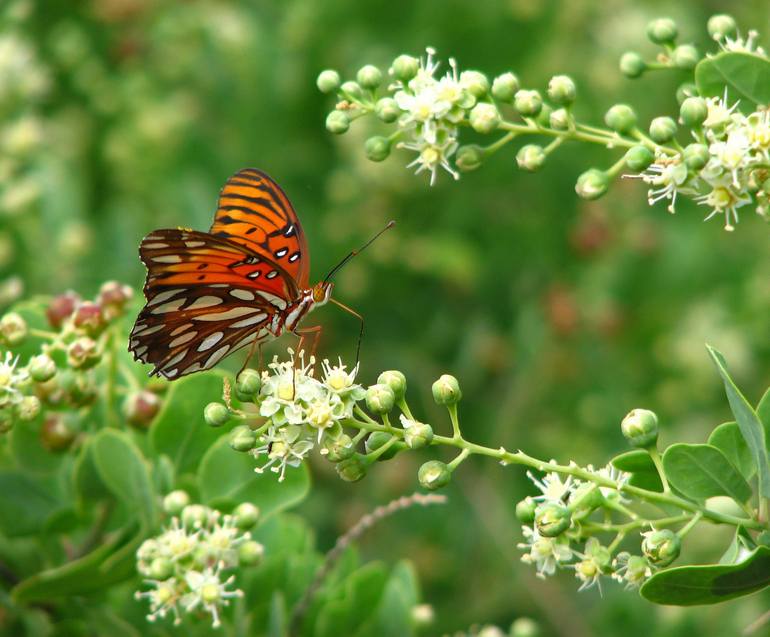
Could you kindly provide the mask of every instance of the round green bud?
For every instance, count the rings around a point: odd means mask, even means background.
[[[241,425],[233,429],[230,435],[230,445],[233,450],[241,452],[247,452],[252,450],[256,444],[256,436],[253,430],[248,425]]]
[[[681,540],[679,536],[669,529],[664,529],[660,530],[655,530],[645,533],[641,548],[643,553],[650,563],[660,567],[664,567],[669,565],[679,557],[681,550]]]
[[[695,68],[701,57],[699,52],[696,47],[690,44],[678,45],[674,50],[672,56],[673,63],[677,68],[685,70],[691,70]]]
[[[136,428],[143,429],[149,426],[157,414],[160,408],[161,401],[157,394],[146,390],[142,390],[135,392],[131,392],[125,399],[122,406],[122,412],[128,423]]]
[[[475,170],[481,166],[484,155],[484,151],[479,145],[465,145],[458,148],[455,155],[455,164],[458,169],[463,172],[469,172]]]
[[[532,497],[528,496],[516,504],[515,513],[518,520],[523,524],[527,525],[533,523],[535,518],[535,511],[537,507],[537,502]]]
[[[36,382],[46,382],[55,376],[57,370],[56,365],[52,358],[46,354],[41,354],[31,358],[28,366],[28,370],[31,378]]]
[[[586,556],[592,559],[603,573],[607,573],[611,567],[612,559],[612,555],[607,547],[603,546],[597,541],[594,542],[588,541],[585,548]]]
[[[647,571],[649,567],[649,563],[645,557],[636,555],[630,555],[626,561],[627,569],[625,576],[626,581],[631,582],[642,582],[647,576]]]
[[[365,153],[367,158],[372,161],[379,162],[384,160],[389,156],[391,148],[391,143],[385,136],[374,136],[367,139],[365,143]]]
[[[373,414],[385,414],[389,412],[393,409],[395,402],[395,395],[390,386],[378,383],[369,387],[366,392],[365,398],[367,407]]]
[[[677,131],[677,127],[676,123],[672,118],[665,116],[653,118],[650,124],[649,131],[650,138],[657,143],[665,143],[672,140]]]
[[[346,434],[342,434],[336,437],[325,436],[324,440],[324,444],[321,452],[330,462],[335,463],[345,460],[353,456],[355,452],[355,448],[352,439]]]
[[[17,404],[16,407],[18,418],[22,421],[28,422],[34,420],[39,415],[41,408],[41,403],[38,397],[33,395],[24,396]]]
[[[494,98],[503,102],[508,103],[512,102],[516,93],[520,87],[518,78],[512,72],[507,72],[495,78],[492,84],[491,93]]]
[[[377,384],[386,385],[392,390],[396,400],[400,400],[404,398],[407,385],[406,379],[403,373],[397,370],[387,370],[380,374],[377,379]]]
[[[81,370],[89,369],[97,364],[101,358],[96,341],[87,336],[82,336],[73,341],[67,348],[67,362],[70,367]]]
[[[420,484],[425,488],[431,490],[436,490],[445,486],[450,482],[451,476],[451,472],[446,464],[437,460],[432,460],[423,464],[418,471],[418,479]]]
[[[634,409],[625,416],[621,423],[621,431],[628,442],[633,446],[639,448],[647,448],[654,447],[657,441],[659,429],[658,424],[658,418],[654,412],[644,409]]]
[[[340,87],[340,92],[349,99],[353,101],[358,101],[362,99],[364,95],[361,85],[354,81],[345,81]]]
[[[629,51],[622,55],[619,62],[619,69],[624,76],[633,79],[640,77],[645,71],[647,66],[642,57],[638,53]]]
[[[149,576],[153,579],[160,580],[166,580],[172,575],[174,566],[172,561],[169,559],[161,557],[154,558],[150,564],[148,572]]]
[[[628,134],[636,127],[637,121],[637,115],[631,106],[624,104],[614,104],[606,113],[604,119],[606,125],[616,132],[623,134]]]
[[[461,72],[459,80],[460,85],[471,93],[475,98],[480,98],[486,95],[490,89],[489,81],[483,73],[471,70]]]
[[[576,519],[584,517],[603,505],[605,501],[600,490],[592,483],[581,483],[570,498],[570,509]]]
[[[453,405],[458,403],[462,397],[462,393],[460,389],[458,380],[452,375],[444,374],[432,384],[432,392],[435,402],[439,405]]]
[[[393,436],[387,432],[381,431],[370,433],[365,442],[365,448],[368,454],[377,450],[390,441]],[[391,445],[382,455],[378,456],[377,460],[382,461],[392,459],[398,451],[398,447],[395,445]]]
[[[385,97],[378,100],[375,105],[375,115],[382,121],[386,123],[392,123],[398,118],[401,112],[395,100],[389,97]]]
[[[627,152],[625,156],[626,164],[630,170],[638,172],[644,171],[647,168],[654,162],[654,153],[646,146],[640,144],[632,147]]]
[[[174,516],[179,515],[185,507],[189,505],[190,501],[190,498],[187,492],[183,490],[175,490],[166,495],[163,500],[163,510],[168,514]]]
[[[233,512],[236,526],[241,530],[244,531],[248,530],[255,526],[258,520],[260,512],[259,508],[255,505],[249,502],[243,502],[237,506]]]
[[[510,637],[541,637],[541,632],[539,626],[535,621],[527,617],[520,617],[515,620],[510,627],[509,634]]]
[[[708,106],[706,100],[701,97],[688,97],[682,103],[680,107],[680,118],[683,124],[692,128],[699,128],[708,116]]]
[[[685,147],[683,155],[684,161],[687,167],[692,170],[699,170],[705,167],[710,158],[708,147],[703,144],[694,143]]]
[[[480,102],[474,106],[469,115],[469,121],[472,127],[476,132],[484,134],[490,133],[497,128],[501,120],[500,115],[494,104],[484,102]]]
[[[580,175],[576,183],[575,190],[578,195],[583,199],[592,200],[598,199],[605,194],[609,186],[609,177],[606,172],[595,168],[591,168]]]
[[[672,43],[678,35],[678,31],[676,23],[671,18],[659,18],[648,23],[646,31],[648,37],[654,44],[665,44]]]
[[[364,65],[358,72],[356,78],[359,84],[363,87],[369,89],[375,89],[382,83],[383,75],[379,68],[373,65]]]
[[[707,23],[707,29],[710,36],[715,40],[720,41],[728,37],[733,38],[737,35],[737,26],[736,22],[732,16],[725,14],[717,14],[710,17]]]
[[[340,478],[348,482],[356,482],[362,479],[366,474],[366,466],[358,456],[352,456],[336,464],[336,470]]]
[[[489,624],[481,627],[478,632],[474,632],[475,637],[506,637],[502,630],[497,626]]]
[[[4,315],[0,320],[0,342],[8,346],[13,347],[22,343],[28,334],[28,327],[26,322],[19,313],[11,312]]]
[[[228,422],[230,418],[230,412],[224,404],[217,402],[211,402],[204,408],[204,420],[209,426],[216,427],[222,426]]]
[[[434,435],[432,428],[429,424],[414,421],[410,426],[405,428],[404,433],[404,441],[409,448],[414,449],[418,449],[430,445],[433,439]]]
[[[567,507],[553,502],[548,502],[537,507],[535,511],[535,526],[542,537],[555,537],[561,534],[571,526],[571,513]]]
[[[567,109],[563,108],[560,108],[553,111],[550,115],[549,120],[549,124],[551,128],[562,131],[570,129],[571,117]]]
[[[516,156],[517,163],[520,169],[532,172],[539,170],[544,164],[546,160],[546,155],[543,148],[536,144],[527,144],[519,149]]]
[[[339,110],[335,110],[328,114],[325,124],[328,131],[334,134],[343,134],[349,129],[351,118],[344,112]]]
[[[77,432],[70,422],[64,418],[62,414],[53,412],[49,412],[45,416],[40,432],[40,439],[43,447],[53,452],[61,452],[67,450],[75,439]]]
[[[567,106],[573,103],[576,97],[576,87],[574,81],[568,75],[558,75],[551,78],[548,85],[547,93],[552,102],[558,105]]]
[[[676,97],[677,103],[681,105],[688,97],[698,97],[698,90],[696,85],[690,82],[685,82],[680,85],[677,89],[676,93]]]
[[[63,370],[57,376],[56,382],[66,395],[66,399],[75,406],[84,406],[93,403],[97,396],[98,390],[93,378],[88,375],[69,370]]]
[[[534,117],[538,115],[541,110],[543,105],[542,98],[539,92],[535,90],[527,90],[523,89],[516,92],[514,99],[514,107],[523,117]]]
[[[253,369],[246,369],[238,375],[236,382],[236,391],[239,395],[239,397],[256,397],[261,389],[262,381],[260,373]]]
[[[186,527],[191,528],[199,528],[207,524],[210,518],[211,510],[206,506],[198,504],[192,504],[184,507],[181,513],[182,524]]]
[[[397,79],[405,82],[413,78],[417,73],[419,69],[419,60],[416,58],[405,54],[397,57],[394,61],[390,69],[390,73]]]
[[[334,92],[340,87],[341,81],[339,73],[334,70],[327,69],[321,72],[318,76],[316,83],[318,88],[321,92],[326,94]]]
[[[238,559],[239,565],[248,566],[253,566],[257,565],[261,562],[264,555],[264,546],[260,543],[253,540],[248,540],[240,545],[238,548]]]

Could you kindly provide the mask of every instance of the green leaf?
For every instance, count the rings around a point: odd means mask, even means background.
[[[287,467],[284,482],[279,482],[277,475],[269,471],[260,474],[255,472],[256,461],[251,455],[234,451],[230,446],[227,437],[222,437],[214,443],[201,460],[198,472],[198,483],[202,501],[210,506],[227,508],[243,502],[251,502],[260,508],[263,517],[295,505],[306,497],[310,484],[309,474],[304,463],[297,467]]]
[[[41,442],[40,433],[43,417],[39,416],[31,422],[20,422],[10,431],[10,447],[15,462],[18,467],[26,472],[48,474],[58,471],[66,454],[60,453],[53,453],[44,447]]]
[[[203,418],[204,407],[212,401],[221,400],[223,384],[224,373],[214,370],[204,374],[187,376],[172,384],[165,398],[163,408],[151,426],[149,434],[154,451],[158,454],[166,454],[175,465],[177,474],[194,471],[205,453],[222,434],[222,430],[206,425]]]
[[[746,443],[736,422],[727,422],[716,427],[710,435],[707,443],[719,449],[727,458],[740,472],[746,480],[750,479],[756,471],[751,452]]]
[[[659,492],[663,492],[663,486],[659,475],[656,470],[655,472],[642,472],[632,473],[628,484],[651,491]]]
[[[770,548],[761,545],[739,563],[728,565],[685,566],[663,570],[652,576],[641,588],[641,596],[652,602],[665,605],[688,606],[720,603],[732,599],[759,591],[770,584]]]
[[[729,404],[743,437],[751,451],[758,474],[759,491],[760,497],[770,497],[770,467],[767,454],[764,429],[755,411],[738,389],[728,374],[724,357],[716,350],[707,344],[707,349],[713,360],[724,382]]]
[[[764,394],[757,406],[756,411],[758,417],[763,426],[765,437],[765,441],[767,449],[770,450],[770,387]]]
[[[401,561],[395,567],[386,585],[372,621],[368,622],[357,634],[359,637],[370,636],[393,637],[407,637],[415,634],[414,625],[410,613],[418,601],[418,590],[417,579],[412,565],[406,561]]]
[[[9,537],[39,533],[51,515],[60,508],[61,504],[51,491],[51,487],[45,480],[35,480],[23,473],[10,470],[0,471],[0,531]]]
[[[741,52],[722,52],[714,56],[708,57],[699,62],[695,70],[695,79],[700,95],[707,97],[722,97],[727,87],[728,105],[740,99],[742,110],[753,111],[752,105],[770,105],[770,61],[757,55]]]
[[[631,473],[644,472],[650,472],[657,473],[656,468],[648,452],[644,450],[632,450],[618,455],[611,459],[611,464],[619,470]]]
[[[739,561],[739,558],[747,551],[751,551],[755,549],[757,545],[746,529],[742,526],[738,526],[731,542],[727,549],[718,562],[721,564],[733,564]]]
[[[140,451],[127,434],[111,429],[105,429],[96,434],[91,442],[93,451],[94,463],[105,485],[117,498],[123,500],[130,510],[136,510],[148,528],[154,526],[157,513],[155,498],[147,463]]]
[[[73,475],[73,480],[76,493],[84,500],[89,501],[97,501],[106,498],[110,496],[110,492],[104,483],[97,469],[94,459],[92,439],[88,439],[81,448],[75,461]]]
[[[752,489],[738,471],[718,448],[704,444],[685,444],[679,443],[668,447],[663,456],[663,464],[666,475],[670,483],[686,496],[698,500],[721,495],[726,495],[741,503],[745,502],[752,496]]]

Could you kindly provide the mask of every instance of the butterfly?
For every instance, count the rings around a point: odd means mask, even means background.
[[[227,356],[247,346],[254,347],[287,331],[301,336],[313,333],[316,343],[321,326],[300,329],[299,324],[310,311],[330,301],[333,287],[331,275],[360,250],[352,252],[319,283],[309,286],[309,253],[306,239],[296,212],[283,191],[268,175],[257,169],[245,168],[230,177],[220,192],[213,224],[208,233],[183,228],[155,230],[142,239],[139,249],[140,258],[148,269],[144,289],[146,304],[138,316],[129,337],[129,350],[137,361],[154,365],[150,373],[171,380],[212,367]],[[333,301],[345,309],[359,315],[340,303]]]

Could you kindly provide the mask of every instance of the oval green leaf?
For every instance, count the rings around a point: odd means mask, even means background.
[[[652,576],[641,588],[641,595],[647,600],[658,604],[682,606],[704,605],[719,603],[756,592],[770,585],[770,548],[760,546],[742,561],[736,564],[725,565],[685,566],[663,570]]]
[[[0,472],[0,532],[10,537],[39,533],[51,515],[61,507],[61,503],[53,493],[50,482],[43,479],[34,479],[23,473],[10,470]]]
[[[741,100],[741,110],[753,111],[753,105],[763,105],[770,104],[770,63],[767,59],[750,53],[736,52],[724,52],[705,58],[695,68],[695,79],[700,95],[707,97],[722,97],[727,87],[728,104]]]
[[[611,464],[619,470],[631,473],[644,472],[650,472],[657,473],[656,468],[648,452],[644,450],[638,449],[619,454],[610,460]]]
[[[747,481],[755,474],[756,470],[751,453],[744,439],[736,422],[727,422],[716,427],[712,432],[708,440],[708,444],[718,448],[739,471]]]
[[[672,486],[688,497],[699,500],[715,496],[726,495],[741,503],[745,502],[752,496],[752,489],[738,471],[718,448],[708,445],[674,444],[667,449],[662,457],[665,474]]]

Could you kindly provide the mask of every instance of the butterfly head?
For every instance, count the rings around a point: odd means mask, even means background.
[[[321,281],[313,286],[312,291],[312,296],[314,304],[318,305],[322,305],[328,302],[331,296],[334,283],[330,281]]]

